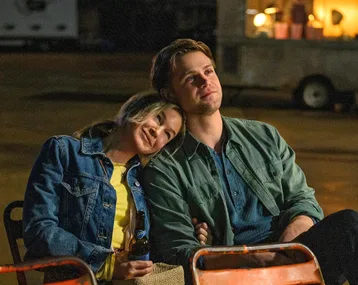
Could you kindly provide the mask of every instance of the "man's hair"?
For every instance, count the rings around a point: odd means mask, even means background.
[[[172,101],[177,101],[173,98],[170,98],[170,94],[167,92],[163,92],[160,90],[170,88],[172,74],[175,68],[175,64],[177,56],[182,56],[188,53],[193,52],[199,51],[205,54],[211,60],[214,67],[215,67],[215,63],[210,49],[206,44],[200,41],[196,41],[192,39],[177,39],[167,46],[161,50],[154,56],[151,67],[150,78],[153,89],[157,91],[164,99]]]

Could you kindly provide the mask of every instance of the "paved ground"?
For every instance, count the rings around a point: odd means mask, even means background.
[[[147,77],[149,70],[151,55],[115,54],[111,55],[87,54],[78,55],[36,54],[0,54],[0,123],[0,211],[2,224],[2,215],[5,205],[16,199],[23,199],[27,178],[33,162],[44,140],[53,134],[70,134],[90,122],[110,117],[116,113],[124,99],[137,92],[147,90],[149,86]],[[357,113],[316,112],[297,110],[290,103],[287,94],[282,94],[243,92],[235,102],[243,107],[225,107],[222,112],[226,115],[264,121],[275,125],[287,141],[297,151],[297,161],[306,173],[309,184],[316,189],[317,198],[327,214],[347,207],[358,210],[358,154]],[[0,226],[0,264],[12,262],[3,226]],[[0,285],[17,284],[13,276],[0,276]],[[33,284],[38,284],[38,275],[31,277]]]

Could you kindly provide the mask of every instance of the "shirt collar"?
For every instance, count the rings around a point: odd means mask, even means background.
[[[194,137],[189,131],[187,131],[183,144],[183,148],[189,160],[195,155],[199,146],[202,145],[207,146],[201,142]],[[223,126],[224,124],[224,129],[227,133],[227,139],[226,144],[230,141],[239,144],[237,145],[241,145],[240,140],[238,136],[234,134],[233,130],[231,124],[230,126],[229,118],[222,116]]]

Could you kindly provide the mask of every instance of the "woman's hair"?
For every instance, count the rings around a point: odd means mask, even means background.
[[[170,88],[172,74],[175,68],[175,64],[177,56],[182,56],[188,53],[193,52],[199,51],[203,53],[211,60],[214,67],[215,67],[215,63],[210,49],[206,44],[200,41],[196,41],[191,39],[177,39],[167,46],[158,52],[153,58],[151,67],[150,78],[153,89],[157,91],[165,99],[174,102],[176,102],[175,98],[172,98],[171,94],[167,92],[161,92],[162,89]]]
[[[120,129],[124,129],[129,123],[141,124],[146,119],[149,114],[154,116],[158,115],[167,109],[174,109],[182,116],[183,121],[179,135],[183,135],[185,132],[185,116],[181,108],[175,104],[164,100],[156,93],[143,94],[135,94],[125,102],[113,120],[106,120],[93,123],[74,133],[73,136],[79,139],[83,137],[99,137],[103,138]]]

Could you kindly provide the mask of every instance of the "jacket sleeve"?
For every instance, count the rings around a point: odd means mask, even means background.
[[[193,249],[200,247],[199,242],[195,236],[194,231],[194,227],[191,220],[192,218],[189,207],[186,201],[186,194],[185,189],[178,173],[173,170],[174,166],[169,163],[165,166],[159,167],[150,164],[144,168],[142,176],[142,184],[148,197],[151,216],[151,231],[150,235],[151,251],[152,261],[183,265],[187,279],[190,283],[189,264],[190,257]]]
[[[282,164],[283,173],[282,175],[281,182],[284,200],[283,209],[281,209],[280,219],[279,221],[281,228],[285,228],[294,217],[298,215],[306,215],[317,220],[321,220],[323,217],[323,212],[316,199],[314,189],[308,186],[307,184],[305,175],[301,168],[295,163],[295,153],[292,149],[280,135],[277,130],[273,128],[276,142]]]
[[[65,170],[64,166],[68,163],[67,153],[63,151],[66,146],[61,140],[54,137],[48,140],[44,145],[33,167],[29,178],[24,200],[23,217],[24,242],[27,249],[25,259],[49,256],[63,256],[67,255],[76,256],[87,262],[95,272],[97,271],[104,262],[110,251],[87,241],[82,241],[74,235],[59,226],[60,194],[61,184]]]

